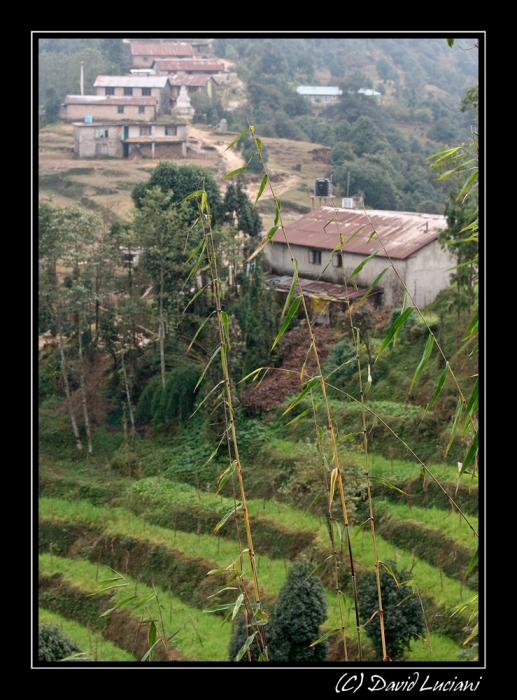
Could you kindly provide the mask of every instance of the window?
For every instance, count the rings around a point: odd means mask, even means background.
[[[171,127],[165,127],[165,135],[168,136],[173,136],[177,135],[177,127],[175,126]]]
[[[108,151],[108,144],[106,143],[99,143],[95,144],[95,154],[98,155],[107,155]]]
[[[94,138],[97,139],[101,139],[108,138],[108,129],[100,128],[95,128],[94,133]]]
[[[149,126],[141,126],[140,129],[139,134],[140,132],[140,136],[150,136],[151,134],[151,127]]]
[[[142,88],[142,96],[151,96],[151,88]]]
[[[149,59],[148,56],[144,56],[143,59],[144,62],[148,62]]]
[[[106,87],[105,90],[105,94],[108,95],[113,95],[115,94],[115,90],[114,87]]]
[[[145,113],[145,106],[141,105],[139,105],[138,108],[138,113]]]
[[[332,259],[332,263],[333,267],[342,267],[342,257],[341,253],[337,252],[335,254],[334,252]]]
[[[124,95],[127,96],[132,96],[133,94],[133,88],[129,87],[124,87],[123,92]]]
[[[321,263],[321,251],[319,250],[310,250],[309,253],[309,262],[311,263],[320,265]]]
[[[117,110],[118,113],[120,114],[124,113],[124,106],[122,105],[118,105]]]

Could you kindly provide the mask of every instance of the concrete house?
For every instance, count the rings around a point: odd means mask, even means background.
[[[440,290],[448,286],[452,267],[455,263],[446,251],[442,250],[438,240],[439,233],[447,227],[446,217],[438,215],[410,212],[350,209],[322,206],[284,226],[293,256],[298,261],[299,277],[343,286],[345,274],[349,288],[354,291],[348,278],[362,262],[379,248],[380,252],[367,263],[353,279],[359,287],[368,289],[385,268],[389,268],[377,284],[380,306],[389,308],[402,305],[404,290],[398,277],[390,266],[390,258],[416,304],[421,307],[432,302]],[[279,230],[265,248],[265,254],[271,274],[293,276],[293,267],[283,233]],[[340,234],[344,243],[341,248],[343,255],[339,252]]]
[[[306,97],[314,104],[329,104],[337,102],[339,97],[343,93],[337,86],[297,86],[297,93]]]
[[[209,75],[214,75],[225,72],[224,64],[215,59],[206,59],[196,58],[194,59],[171,59],[167,60],[161,59],[157,59],[153,62],[152,67],[158,75],[168,75],[172,74],[183,75],[192,75],[196,74]]]
[[[170,114],[170,85],[167,76],[163,75],[138,76],[132,75],[117,76],[109,75],[98,75],[93,85],[97,95],[102,95],[114,97],[126,96],[137,97],[154,97],[157,101],[157,114]]]
[[[157,116],[157,97],[149,97],[117,96],[103,95],[67,95],[60,111],[60,118],[73,122],[83,120],[87,117],[91,117],[93,121],[119,121],[124,120],[147,121],[155,121]]]
[[[150,68],[154,60],[158,58],[166,59],[187,58],[193,57],[195,53],[191,44],[186,42],[130,42],[130,49],[132,64],[132,68]]]
[[[74,154],[80,158],[87,158],[107,156],[117,158],[144,158],[172,160],[186,158],[186,124],[176,122],[153,122],[142,124],[118,122],[97,122],[91,123],[79,122],[74,124]]]

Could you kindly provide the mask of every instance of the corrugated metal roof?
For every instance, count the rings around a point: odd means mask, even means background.
[[[192,70],[203,71],[201,70],[209,71],[207,70],[224,72],[224,65],[218,61],[209,59],[174,59],[170,60],[162,59],[158,59],[153,62],[153,67],[157,70],[165,70],[170,72],[174,72]]]
[[[297,86],[297,92],[302,95],[327,96],[338,96],[342,94],[342,90],[341,90],[336,86]]]
[[[168,80],[168,76],[161,76],[157,75],[149,76],[132,76],[98,75],[93,85],[95,87],[151,87],[161,88],[165,87]]]
[[[169,74],[169,81],[172,86],[182,86],[182,85],[195,87],[196,86],[204,86],[208,81],[212,79],[212,76],[205,74],[194,74],[178,76],[177,74]]]
[[[369,288],[355,288],[351,285],[347,286],[320,281],[311,280],[304,278],[299,278],[299,280],[304,296],[312,297],[316,296],[325,298],[331,301],[354,301],[363,297],[367,292]],[[265,278],[267,283],[275,286],[279,292],[289,292],[292,282],[293,277],[284,275],[280,276],[270,275]],[[374,287],[369,296],[380,294],[382,290]]]
[[[131,42],[130,46],[131,54],[134,56],[138,55],[161,56],[194,55],[194,51],[191,44],[182,42],[178,43],[145,43]]]
[[[364,210],[347,209],[322,206],[302,216],[294,222],[288,223],[285,227],[287,238],[290,244],[325,250],[334,250],[340,243],[339,233],[345,243],[342,249],[348,252],[369,255],[380,247],[381,240],[389,256],[398,259],[404,259],[438,238],[440,231],[448,227],[445,216],[424,213],[375,210]],[[285,243],[283,232],[280,228],[273,238],[274,243]],[[387,255],[382,250],[377,254],[383,258]],[[359,228],[360,232],[347,242]],[[369,239],[374,230],[378,234]]]
[[[79,95],[67,95],[64,102],[65,105],[70,104],[74,104],[97,105],[101,104],[124,105],[149,105],[156,106],[157,102],[157,97],[125,96],[88,95],[83,96]]]

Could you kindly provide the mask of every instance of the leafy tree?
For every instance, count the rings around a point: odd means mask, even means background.
[[[45,662],[53,662],[60,661],[73,654],[82,652],[82,650],[76,642],[70,636],[63,632],[59,625],[55,624],[44,623],[39,625],[38,632],[38,660]]]
[[[204,188],[206,191],[212,217],[212,226],[222,222],[222,200],[219,186],[210,172],[199,166],[188,164],[179,166],[172,162],[162,161],[153,171],[150,178],[146,182],[138,183],[132,191],[131,196],[137,209],[142,209],[148,191],[157,186],[164,193],[168,194],[167,203],[163,202],[163,207],[168,207],[184,199],[194,192]],[[198,217],[198,210],[195,197],[187,203],[188,219],[192,224]]]
[[[58,96],[55,87],[49,86],[46,91],[46,100],[44,106],[45,111],[45,115],[47,123],[52,124],[58,120],[61,106],[61,101]]]
[[[255,143],[251,136],[248,135],[242,139],[242,155],[248,164],[247,168],[252,172],[263,172],[263,168],[261,163]],[[262,141],[262,159],[265,165],[269,158],[268,150],[266,144]]]
[[[376,67],[377,73],[381,79],[385,82],[390,80],[394,80],[398,78],[398,72],[390,62],[382,55],[376,62]]]
[[[412,641],[417,639],[425,629],[425,622],[420,603],[412,589],[407,583],[411,577],[408,571],[398,571],[393,563],[387,562],[393,575],[382,566],[380,572],[380,580],[384,620],[387,659],[382,660],[396,660],[401,658],[410,646]],[[365,630],[377,655],[382,659],[383,653],[378,607],[377,577],[374,571],[370,576],[361,582],[357,592],[361,624],[366,625]]]
[[[224,221],[231,226],[237,224],[237,229],[254,237],[260,234],[262,230],[262,220],[256,209],[255,210],[248,196],[242,186],[242,180],[238,179],[237,184],[231,183],[229,184],[223,200]]]
[[[309,560],[300,560],[290,567],[285,583],[279,593],[271,619],[268,640],[269,657],[272,662],[325,662],[329,649],[328,640],[311,647],[322,635],[320,626],[327,618],[327,602],[323,586],[319,578],[310,572],[315,568]]]
[[[165,193],[156,184],[139,199],[139,205],[134,214],[133,226],[141,244],[145,249],[139,264],[151,275],[158,314],[158,329],[162,384],[164,390],[166,381],[165,354],[165,338],[177,329],[185,297],[184,287],[187,275],[186,262],[188,258],[187,239],[190,213],[187,202],[177,207],[171,206],[176,198],[172,191]],[[190,231],[190,245],[195,246],[195,232]]]

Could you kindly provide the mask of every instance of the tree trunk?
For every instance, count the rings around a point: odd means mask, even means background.
[[[135,445],[135,428],[134,417],[132,408],[129,388],[125,366],[124,357],[124,352],[122,352],[121,357],[121,361],[126,393],[129,411],[133,441],[133,448]]]
[[[72,408],[70,391],[67,373],[62,334],[62,330],[60,312],[60,308],[58,304],[57,311],[57,316],[58,338],[60,351],[62,372],[66,398],[66,402],[69,416],[71,422],[77,449],[81,452],[83,448],[78,428]]]
[[[80,388],[87,439],[88,447],[88,452],[90,456],[93,456],[93,449],[92,445],[90,425],[87,406],[83,358],[82,342],[81,315],[79,311],[78,316],[78,337],[79,359]]]
[[[160,312],[159,310],[160,318],[159,322],[160,324],[159,328],[160,346],[161,372],[162,382],[162,386],[165,390],[165,370],[164,347],[165,327],[163,317],[163,295],[164,285],[163,264],[162,262],[161,271],[160,294]]]

